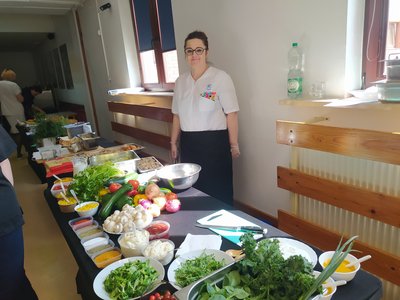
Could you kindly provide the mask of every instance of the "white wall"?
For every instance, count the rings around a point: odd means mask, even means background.
[[[131,14],[128,0],[118,1],[114,0],[106,1],[87,0],[84,6],[78,10],[82,27],[82,32],[93,92],[96,103],[96,112],[99,120],[98,130],[101,135],[112,140],[113,140],[113,134],[110,122],[112,117],[108,110],[107,102],[111,98],[107,93],[108,90],[135,86],[139,85],[140,80],[139,71],[136,55],[134,36],[133,33],[128,31],[132,26]],[[111,8],[101,12],[98,7],[107,2],[111,3]],[[104,43],[104,51],[101,37],[103,37]]]
[[[21,88],[27,86],[37,84],[39,79],[37,74],[33,56],[31,52],[0,52],[0,72],[5,68],[11,68],[17,73],[17,78],[16,82]]]
[[[201,1],[191,0],[172,0],[175,32],[179,57],[179,65],[182,72],[185,63],[182,51],[184,39],[189,32],[196,29],[205,31],[209,35],[210,53],[210,61],[230,74],[234,80],[240,104],[239,123],[239,140],[242,156],[234,163],[235,199],[274,215],[277,208],[289,208],[289,198],[286,192],[276,187],[276,165],[289,165],[289,148],[277,145],[275,139],[275,123],[277,119],[297,119],[297,111],[278,105],[279,100],[286,98],[287,62],[287,52],[292,42],[297,41],[303,46],[306,55],[305,78],[305,94],[309,89],[310,84],[318,80],[326,81],[328,95],[344,96],[345,89],[346,31],[347,1],[311,0],[294,1],[288,0],[265,1],[261,0],[246,1],[234,0],[205,0]],[[315,112],[302,109],[302,117],[307,118]]]

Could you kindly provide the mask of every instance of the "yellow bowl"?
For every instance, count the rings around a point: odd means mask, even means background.
[[[58,201],[58,204],[61,212],[68,213],[74,212],[74,209],[77,204],[76,200],[72,197],[67,197],[70,202],[67,202],[67,201],[63,199]]]
[[[79,216],[84,217],[92,216],[96,214],[98,210],[99,206],[99,203],[95,201],[89,201],[87,202],[83,202],[77,205],[74,209],[78,214]]]

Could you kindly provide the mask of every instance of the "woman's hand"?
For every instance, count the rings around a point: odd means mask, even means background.
[[[172,143],[171,141],[171,150],[170,152],[171,158],[174,162],[177,159],[178,155],[178,149],[176,143]]]
[[[238,145],[233,145],[235,146],[231,146],[231,154],[233,159],[238,158],[240,155],[240,150]]]

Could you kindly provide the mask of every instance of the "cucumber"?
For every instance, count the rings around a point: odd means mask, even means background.
[[[123,195],[117,200],[114,206],[115,209],[118,210],[122,210],[123,206],[126,204],[132,205],[132,198],[126,195]]]
[[[112,183],[118,183],[122,185],[122,184],[126,183],[130,180],[133,180],[138,178],[138,173],[130,173],[123,176],[117,177],[113,177],[106,181],[104,185],[107,186],[108,186]]]
[[[126,183],[122,185],[120,189],[119,189],[114,193],[112,195],[105,205],[103,205],[99,213],[99,217],[103,219],[106,219],[111,213],[112,209],[114,205],[118,200],[121,197],[127,192],[133,189],[132,184]]]

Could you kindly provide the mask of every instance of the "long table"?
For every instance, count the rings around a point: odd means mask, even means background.
[[[206,216],[217,210],[224,209],[229,211],[254,223],[268,229],[267,237],[291,237],[282,231],[247,214],[228,205],[193,188],[190,189],[178,194],[179,198],[182,203],[182,209],[178,212],[174,214],[162,214],[156,219],[168,221],[171,225],[170,232],[170,239],[174,242],[177,247],[182,243],[188,233],[195,234],[212,234],[211,230],[195,227],[196,220]],[[79,270],[76,277],[77,292],[81,294],[82,298],[86,300],[99,299],[94,293],[92,285],[96,276],[100,271],[86,254],[78,238],[69,226],[68,221],[79,216],[75,213],[61,213],[58,206],[56,199],[51,196],[50,187],[44,191],[45,198],[62,232],[79,267]],[[344,286],[339,287],[333,298],[335,300],[356,300],[371,299],[376,300],[382,298],[382,284],[380,280],[371,274],[361,269],[352,281]],[[234,249],[240,249],[237,245],[223,238],[221,250]],[[168,289],[171,291],[176,291],[171,285],[167,284],[167,286],[161,286],[160,290]],[[112,235],[110,238],[118,245],[117,240],[118,236]],[[318,249],[314,249],[319,254],[322,252]]]

